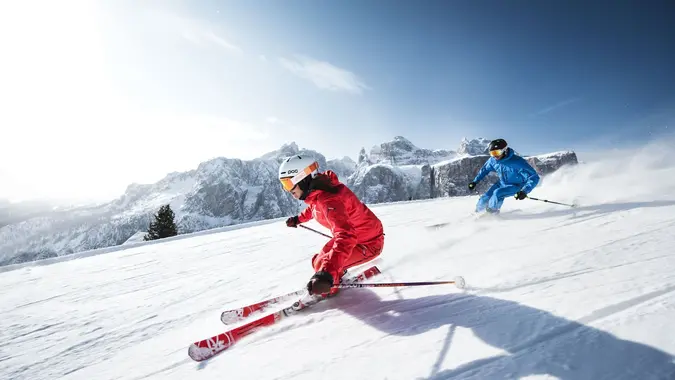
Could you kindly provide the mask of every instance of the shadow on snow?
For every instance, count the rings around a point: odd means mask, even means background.
[[[631,202],[607,203],[594,205],[580,206],[573,208],[562,206],[561,210],[547,211],[539,213],[531,213],[533,214],[512,211],[500,214],[500,217],[504,219],[537,219],[555,217],[570,215],[574,217],[581,217],[586,218],[598,216],[614,212],[631,210],[641,208],[662,207],[675,206],[675,200],[657,200],[655,201]]]
[[[490,297],[462,294],[441,295],[412,299],[383,300],[369,288],[349,291],[333,300],[335,307],[385,333],[400,336],[410,336],[447,326],[448,332],[436,362],[431,369],[429,380],[460,378],[494,379],[519,378],[535,375],[550,375],[562,380],[607,379],[675,379],[675,359],[667,353],[647,345],[621,339],[604,331],[554,315],[548,312],[514,302]],[[450,370],[438,371],[449,348],[456,327],[471,329],[472,333],[487,344],[509,353],[504,355],[480,359]]]

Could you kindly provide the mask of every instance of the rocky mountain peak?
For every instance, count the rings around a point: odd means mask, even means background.
[[[397,136],[391,141],[385,142],[372,147],[368,161],[373,164],[378,163],[397,165],[414,165],[433,164],[445,160],[453,158],[456,154],[452,151],[448,150],[434,150],[419,148],[409,140],[402,136]]]
[[[479,155],[488,154],[488,150],[487,148],[489,144],[492,140],[487,139],[478,137],[480,138],[470,139],[464,138],[461,140],[459,148],[457,152],[460,155]]]
[[[295,155],[300,153],[300,148],[295,141],[288,143],[284,144],[278,149],[267,153],[261,156],[260,159],[265,160],[276,160],[287,157]]]

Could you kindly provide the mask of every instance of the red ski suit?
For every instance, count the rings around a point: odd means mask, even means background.
[[[330,180],[331,185],[337,188],[337,193],[321,190],[314,190],[310,192],[305,201],[309,206],[298,215],[298,222],[303,223],[313,219],[323,226],[331,230],[333,238],[325,244],[321,251],[312,258],[312,265],[315,271],[325,271],[331,274],[335,284],[339,283],[344,270],[361,264],[376,258],[382,252],[384,243],[384,235],[382,223],[371,210],[363,203],[357,197],[351,190],[339,181],[337,175],[329,170],[320,175],[326,175]]]

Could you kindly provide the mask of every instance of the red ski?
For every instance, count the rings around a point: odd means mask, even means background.
[[[253,316],[253,314],[262,314],[271,306],[281,303],[283,303],[295,297],[306,295],[306,288],[303,288],[281,295],[245,306],[223,311],[221,314],[221,322],[226,325],[239,323]],[[367,270],[373,269],[372,267]]]
[[[262,327],[272,325],[289,316],[296,314],[301,310],[313,305],[327,298],[319,296],[303,297],[290,306],[278,311],[263,316],[243,325],[206,339],[191,344],[188,351],[188,355],[195,361],[202,361],[210,358],[224,351],[232,346],[244,337],[256,331]],[[368,279],[381,273],[377,266],[372,266],[353,278],[344,281],[343,283],[354,283]]]
[[[294,291],[249,305],[228,310],[223,311],[221,314],[221,321],[225,324],[234,324],[242,321],[248,318],[255,313],[261,313],[270,306],[287,301],[293,297],[301,296],[306,293],[306,289],[303,288],[298,290]]]

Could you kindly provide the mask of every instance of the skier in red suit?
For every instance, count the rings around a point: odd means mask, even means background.
[[[331,286],[340,282],[345,270],[372,260],[379,256],[383,250],[384,236],[382,223],[370,209],[346,186],[339,181],[337,175],[329,170],[323,173],[318,173],[319,163],[309,157],[295,155],[284,160],[279,169],[279,179],[284,189],[292,194],[295,199],[302,200],[309,206],[298,215],[286,219],[286,226],[297,228],[298,224],[314,219],[332,232],[333,238],[326,243],[320,252],[312,257],[312,265],[315,273],[307,284],[307,288],[310,294],[334,293]]]

